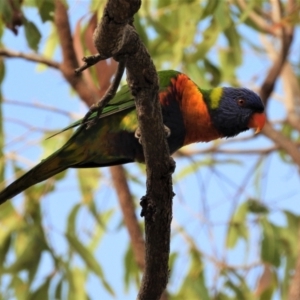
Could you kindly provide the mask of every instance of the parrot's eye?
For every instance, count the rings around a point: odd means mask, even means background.
[[[238,99],[237,102],[239,106],[243,107],[245,104],[245,100],[243,99]]]

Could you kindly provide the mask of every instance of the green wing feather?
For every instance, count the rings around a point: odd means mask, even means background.
[[[104,107],[100,117],[99,118],[101,119],[114,114],[121,111],[131,108],[135,106],[134,98],[132,97],[127,85],[123,86],[113,99]],[[60,131],[48,137],[47,139],[51,138],[61,133],[73,128],[81,125],[83,119],[81,119],[77,121],[64,128]],[[95,112],[89,117],[87,121],[91,121],[97,117],[97,112]]]
[[[121,88],[112,100],[104,107],[100,117],[99,118],[101,119],[127,109],[129,109],[135,106],[134,98],[131,94],[129,89],[127,85],[121,86]],[[163,91],[167,87],[170,85],[171,78],[175,77],[180,73],[172,70],[168,70],[166,71],[162,71],[158,72],[159,81],[160,85],[159,87],[159,91]],[[81,125],[83,118],[66,127],[60,131],[48,137],[47,139],[51,138],[63,132]],[[89,122],[97,117],[97,112],[95,112],[88,119]]]

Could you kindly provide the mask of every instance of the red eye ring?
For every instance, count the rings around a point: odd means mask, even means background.
[[[245,100],[243,99],[238,99],[237,102],[239,106],[243,107],[245,104]]]

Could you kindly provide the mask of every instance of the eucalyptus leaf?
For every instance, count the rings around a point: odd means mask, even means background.
[[[34,23],[30,21],[26,21],[24,24],[25,29],[25,33],[27,41],[29,46],[32,50],[37,51],[41,38],[41,34],[38,29]]]

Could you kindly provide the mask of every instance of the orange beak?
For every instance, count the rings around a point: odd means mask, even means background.
[[[254,128],[255,130],[255,134],[259,133],[263,128],[265,124],[266,120],[266,116],[265,113],[254,113],[251,117],[249,122],[248,125],[249,128]]]

